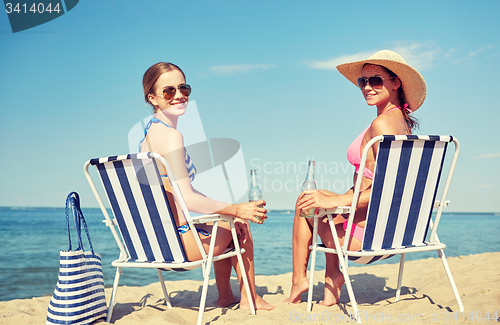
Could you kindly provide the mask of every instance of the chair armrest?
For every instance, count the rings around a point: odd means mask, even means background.
[[[433,207],[434,209],[439,208],[440,202],[439,200],[436,200],[434,203]],[[449,200],[446,200],[443,205],[443,207],[448,207],[448,206],[450,202]]]
[[[211,215],[202,215],[192,216],[191,219],[194,224],[203,224],[211,222],[220,221],[233,222],[235,218],[235,217],[227,215],[213,214],[209,214]]]
[[[117,220],[116,219],[112,219],[109,223],[107,220],[102,220],[102,221],[105,225],[109,227],[112,226],[118,226]]]
[[[351,207],[349,206],[342,206],[332,209],[319,209],[319,211],[318,215],[335,214],[346,214],[350,213],[351,209]]]

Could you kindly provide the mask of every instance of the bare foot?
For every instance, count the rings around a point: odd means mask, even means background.
[[[258,295],[257,294],[255,301],[255,309],[258,310],[271,310],[275,308],[277,306],[274,306],[268,303],[264,300]],[[248,301],[244,301],[246,302],[240,302],[240,308],[243,309],[250,310],[250,305],[249,307]]]
[[[301,301],[301,294],[305,292],[309,289],[309,282],[306,278],[302,278],[302,279],[292,284],[291,292],[289,298],[284,300],[286,301],[284,302],[294,303],[294,304],[302,302]]]
[[[228,307],[239,302],[239,299],[231,294],[230,296],[219,296],[215,306],[225,308],[223,307]]]
[[[325,276],[324,300],[318,304],[326,306],[331,306],[337,304],[340,298],[341,290],[345,280],[341,271],[333,273],[335,274],[331,276]]]

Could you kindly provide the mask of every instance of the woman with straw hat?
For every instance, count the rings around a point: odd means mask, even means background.
[[[407,63],[399,54],[388,50],[383,50],[373,54],[369,59],[337,65],[339,72],[355,85],[359,87],[367,104],[377,108],[377,116],[372,122],[353,142],[348,148],[347,157],[349,162],[355,166],[354,183],[357,177],[363,177],[358,206],[355,214],[351,240],[348,246],[350,250],[360,250],[370,193],[371,184],[373,177],[373,165],[375,160],[377,147],[375,145],[368,153],[366,166],[363,171],[359,171],[362,150],[371,139],[379,135],[411,134],[412,129],[418,127],[417,120],[410,115],[421,106],[426,96],[426,83],[421,74]],[[301,193],[297,200],[293,229],[293,265],[292,286],[290,296],[286,301],[294,303],[300,302],[301,294],[308,290],[309,285],[306,275],[307,266],[310,252],[309,247],[312,241],[312,220],[300,217],[300,211],[307,211],[312,208],[335,208],[339,206],[350,206],[353,195],[353,188],[343,194],[338,194],[324,190],[308,190]],[[330,306],[338,303],[344,280],[337,257],[331,254],[326,254],[325,291],[323,305]],[[328,223],[328,219],[325,217],[320,220],[318,231],[323,243],[329,247],[334,247],[333,239]],[[342,246],[347,222],[343,215],[337,215],[333,217]]]

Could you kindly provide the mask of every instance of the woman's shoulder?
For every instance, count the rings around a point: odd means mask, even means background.
[[[155,123],[151,125],[151,126],[148,132],[148,136],[149,140],[154,146],[158,146],[171,148],[175,149],[183,147],[183,136],[181,132],[174,128],[164,125],[160,123]]]
[[[393,119],[387,118],[389,117],[384,114],[380,114],[382,115],[377,116],[372,122],[370,126],[370,131],[373,132],[380,134],[384,134],[383,131],[391,128],[391,126],[393,123]],[[383,133],[378,133],[381,132]]]
[[[405,124],[404,120],[399,116],[393,116],[389,114],[381,114],[375,118],[372,122],[370,126],[370,137],[372,138],[379,135],[395,134],[399,134],[404,130]]]

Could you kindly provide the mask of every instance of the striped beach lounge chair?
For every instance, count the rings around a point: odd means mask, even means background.
[[[105,218],[104,222],[110,229],[118,245],[120,252],[119,258],[111,263],[117,268],[106,322],[110,322],[122,268],[130,267],[156,269],[168,308],[172,308],[164,280],[161,271],[184,271],[201,267],[204,279],[200,302],[197,325],[202,323],[212,262],[236,256],[240,267],[245,270],[241,255],[244,251],[239,245],[234,224],[234,218],[218,214],[195,216],[191,216],[169,166],[165,159],[159,154],[149,152],[92,159],[85,163],[84,170],[87,179]],[[208,255],[204,250],[199,236],[194,236],[203,259],[196,261],[187,261],[184,250],[172,212],[172,207],[161,179],[155,160],[165,166],[172,191],[191,229],[196,229],[195,224],[213,222],[213,229]],[[229,222],[235,248],[218,256],[213,256],[218,224],[220,221]],[[95,165],[115,219],[111,219],[89,173],[90,165]],[[253,315],[255,312],[246,275],[242,272],[244,283]]]
[[[361,250],[348,252],[347,247],[350,237],[354,214],[360,191],[361,177],[357,177],[351,207],[341,207],[349,215],[344,244],[341,247],[332,216],[333,210],[321,209],[314,219],[311,264],[310,286],[308,296],[308,312],[312,307],[312,297],[316,251],[337,254],[349,297],[354,311],[353,316],[360,322],[357,305],[348,272],[348,260],[363,264],[367,264],[399,254],[401,256],[395,301],[399,300],[404,263],[406,253],[419,252],[436,250],[441,260],[461,313],[464,309],[443,250],[447,246],[439,241],[437,230],[443,209],[448,204],[446,198],[460,150],[459,143],[455,138],[448,136],[384,135],[373,138],[364,148],[359,171],[364,169],[369,148],[375,144],[379,145],[375,166],[371,192]],[[335,245],[340,249],[328,248],[317,242],[318,219],[327,215]],[[436,200],[447,148],[450,142],[454,142],[455,150],[439,201]],[[433,212],[433,208],[437,209],[433,222],[431,217]]]

